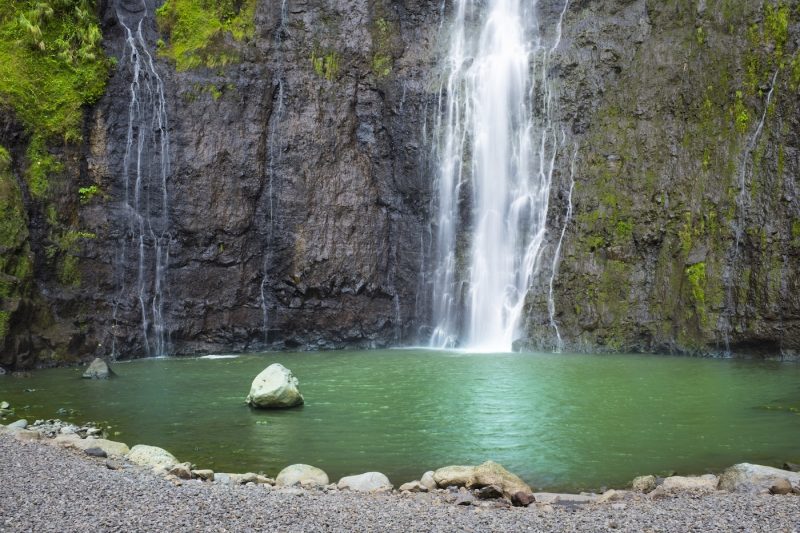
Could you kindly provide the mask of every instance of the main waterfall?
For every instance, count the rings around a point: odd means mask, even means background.
[[[446,67],[447,77],[442,87],[436,131],[438,170],[433,291],[433,316],[435,327],[429,343],[435,347],[459,347],[482,352],[509,352],[518,333],[529,287],[538,269],[544,244],[549,195],[556,155],[562,140],[552,121],[552,91],[547,79],[548,58],[561,39],[561,22],[567,7],[566,2],[548,44],[540,25],[536,0],[456,0]]]

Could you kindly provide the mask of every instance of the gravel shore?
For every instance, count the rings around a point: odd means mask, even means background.
[[[649,532],[722,531],[785,532],[800,533],[800,496],[752,496],[720,492],[704,495],[681,494],[654,500],[643,495],[621,502],[582,505],[534,504],[526,508],[482,508],[446,503],[442,494],[363,494],[293,489],[268,489],[258,485],[237,487],[191,481],[178,485],[143,469],[108,470],[103,459],[94,459],[38,442],[19,442],[6,435],[0,435],[0,531],[298,531],[593,531],[645,531]]]

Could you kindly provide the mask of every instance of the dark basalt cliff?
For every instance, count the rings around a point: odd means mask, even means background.
[[[2,242],[5,258],[30,257],[31,273],[17,272],[21,260],[4,261],[3,332],[0,366],[23,367],[109,355],[130,358],[156,352],[161,326],[168,354],[279,348],[373,347],[421,342],[430,330],[429,286],[432,194],[436,172],[430,145],[441,97],[441,56],[450,2],[366,0],[255,1],[251,32],[242,38],[221,31],[208,45],[200,64],[184,65],[169,56],[178,36],[156,22],[157,1],[108,0],[97,7],[106,53],[115,59],[103,98],[85,107],[81,139],[51,144],[48,151],[62,163],[52,174],[47,203],[29,194],[32,132],[11,104],[0,110],[0,144],[9,156],[0,160],[6,213],[16,213],[20,228]],[[567,224],[554,284],[555,319],[567,349],[652,351],[793,357],[800,353],[800,95],[800,11],[796,2],[574,0],[568,4],[561,41],[550,66],[565,140],[551,193],[548,243],[540,273],[529,297],[523,347],[552,349],[556,340],[547,309],[550,267],[562,227]],[[143,66],[137,88],[127,30],[141,19],[141,38],[161,82]],[[546,0],[539,7],[543,27],[553,27],[564,5],[562,0]],[[132,154],[143,154],[139,203],[133,210]],[[55,218],[76,237],[53,253]],[[165,211],[160,184],[161,148],[167,154]],[[132,109],[149,124],[131,138]],[[570,186],[574,178],[573,215],[566,220]],[[75,273],[65,277],[64,261],[70,257]]]

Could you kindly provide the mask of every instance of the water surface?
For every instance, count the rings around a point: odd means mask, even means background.
[[[285,465],[301,462],[320,466],[333,478],[373,470],[385,472],[396,485],[419,477],[426,470],[450,464],[474,464],[493,458],[538,488],[575,490],[624,485],[636,475],[674,470],[680,473],[706,473],[743,461],[777,465],[786,460],[800,461],[800,365],[788,363],[696,359],[637,355],[467,354],[420,350],[308,353],[271,353],[219,359],[154,359],[114,364],[117,379],[106,381],[81,380],[81,368],[36,371],[31,378],[0,378],[0,400],[10,401],[22,416],[104,422],[111,425],[116,438],[130,445],[144,443],[164,447],[180,458],[217,471],[263,471],[273,476]],[[278,411],[255,411],[243,404],[253,378],[272,362],[281,362],[298,376],[307,403],[301,408]]]

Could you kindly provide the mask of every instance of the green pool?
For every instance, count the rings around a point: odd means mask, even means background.
[[[23,417],[102,422],[111,425],[116,438],[130,444],[145,443],[164,447],[180,458],[217,471],[263,471],[273,476],[286,464],[301,462],[322,467],[332,478],[372,470],[384,471],[396,485],[419,477],[426,470],[450,464],[474,464],[489,459],[499,462],[538,488],[572,490],[624,485],[636,475],[661,472],[704,473],[744,461],[775,465],[788,460],[800,462],[800,364],[633,355],[467,354],[408,349],[399,350],[311,353],[267,353],[220,359],[188,358],[145,360],[114,364],[118,379],[107,381],[80,380],[81,369],[38,370],[29,378],[0,377],[0,400],[8,400]],[[282,411],[253,411],[243,403],[253,377],[272,362],[281,362],[297,375],[307,404],[300,408]]]

